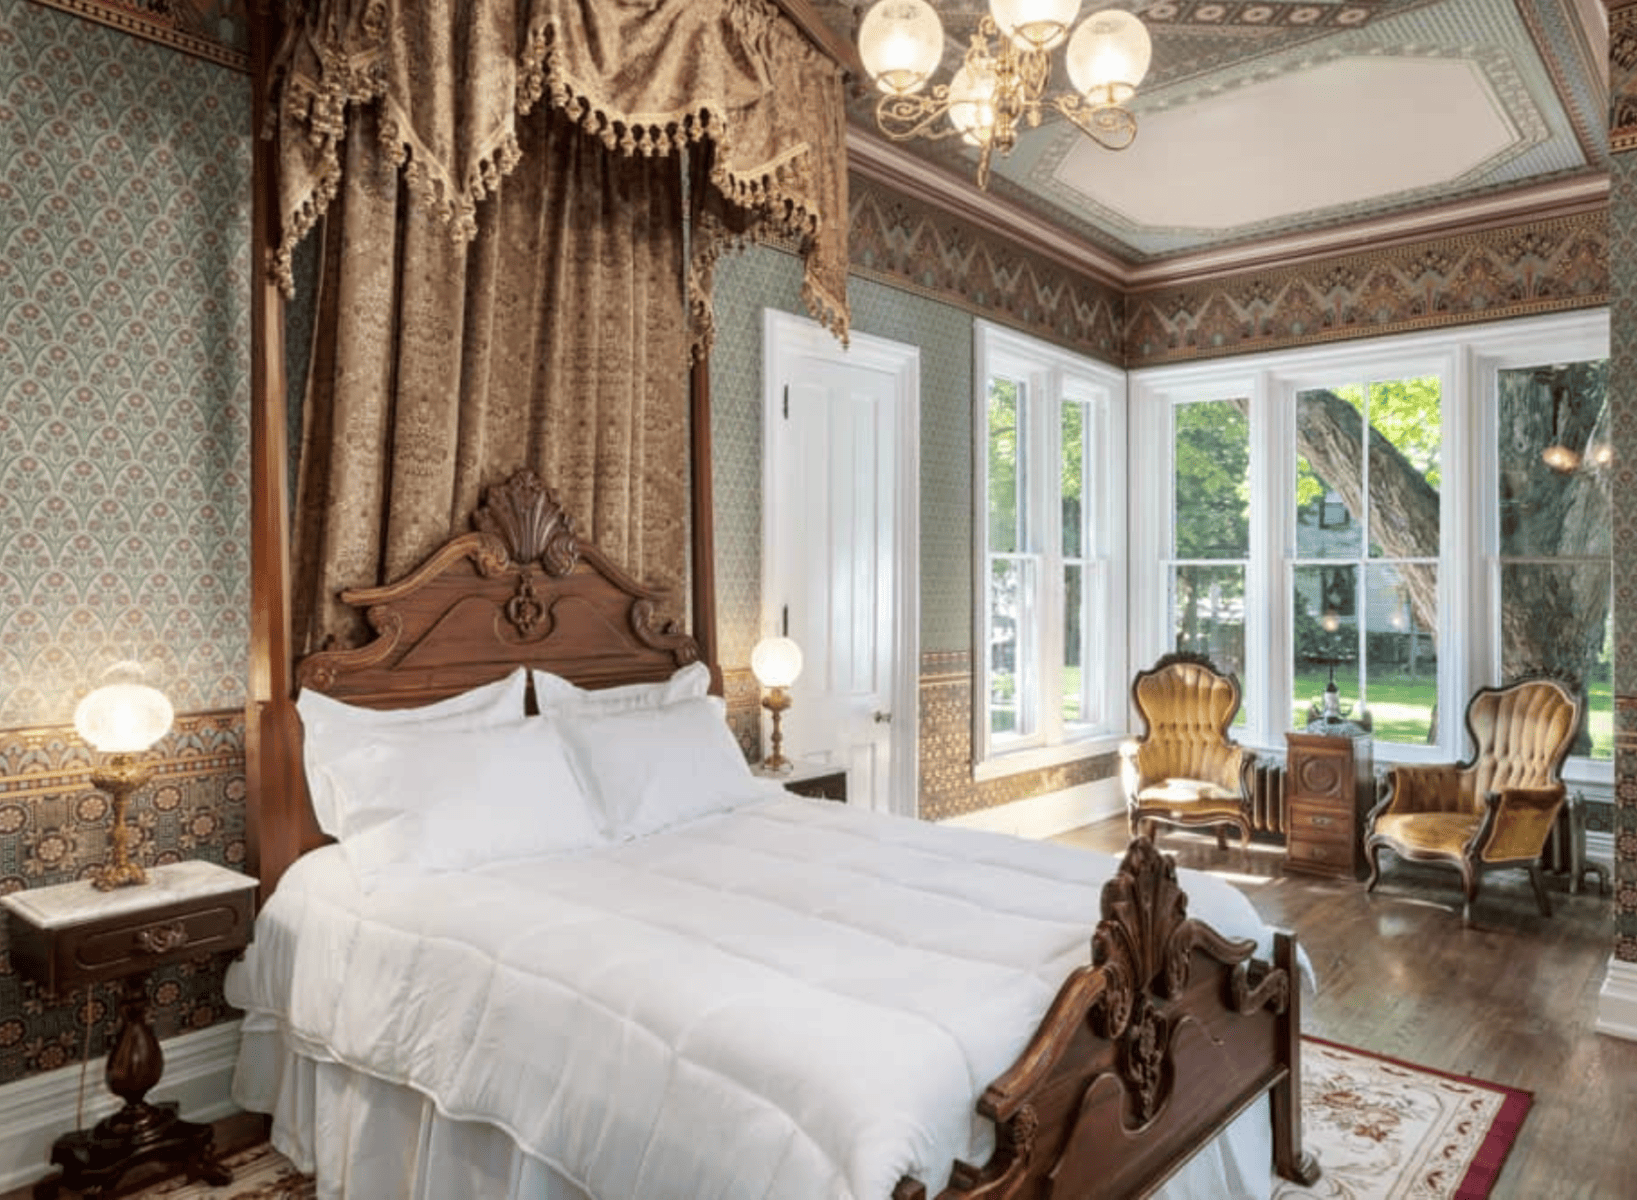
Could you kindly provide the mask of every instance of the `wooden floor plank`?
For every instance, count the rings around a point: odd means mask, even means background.
[[[1431,867],[1386,865],[1375,894],[1366,894],[1362,884],[1283,874],[1277,848],[1218,849],[1213,838],[1162,829],[1158,844],[1185,866],[1224,873],[1241,886],[1266,921],[1297,933],[1320,980],[1317,994],[1304,997],[1304,1026],[1307,1033],[1456,1074],[1469,1075],[1532,1091],[1535,1101],[1493,1195],[1531,1200],[1630,1200],[1637,1197],[1637,1044],[1595,1032],[1598,995],[1613,945],[1612,898],[1589,891],[1571,896],[1560,881],[1551,886],[1552,918],[1539,915],[1526,874],[1502,873],[1486,876],[1470,928],[1463,927],[1457,874]],[[1060,841],[1118,854],[1129,841],[1124,816],[1064,835]]]

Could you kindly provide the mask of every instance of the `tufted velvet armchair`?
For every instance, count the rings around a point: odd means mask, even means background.
[[[1225,847],[1225,829],[1236,828],[1241,847],[1248,842],[1252,824],[1247,782],[1254,755],[1230,739],[1227,731],[1241,703],[1241,688],[1235,674],[1221,672],[1205,657],[1178,652],[1163,656],[1153,667],[1138,673],[1131,687],[1132,700],[1143,723],[1142,735],[1121,745],[1121,774],[1131,834],[1154,837],[1156,824],[1215,829],[1219,847]]]
[[[1373,890],[1379,880],[1381,850],[1388,849],[1405,859],[1450,863],[1461,871],[1464,896],[1463,919],[1469,922],[1483,872],[1495,868],[1527,868],[1542,915],[1551,913],[1540,870],[1540,855],[1567,794],[1560,773],[1580,728],[1583,702],[1578,688],[1555,678],[1536,676],[1478,690],[1468,705],[1465,720],[1473,748],[1471,759],[1457,764],[1395,766],[1383,777],[1381,800],[1367,818],[1365,848],[1371,867],[1366,890]]]

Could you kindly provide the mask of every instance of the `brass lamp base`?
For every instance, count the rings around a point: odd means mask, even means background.
[[[761,763],[762,770],[769,772],[783,772],[791,770],[795,764],[782,754],[781,716],[792,704],[791,698],[784,687],[773,687],[761,703],[772,714],[771,752]]]
[[[130,794],[151,780],[152,770],[134,762],[130,754],[115,754],[106,766],[92,772],[91,781],[94,786],[110,795],[113,806],[110,862],[92,872],[91,879],[94,889],[106,891],[121,887],[146,884],[147,879],[144,869],[129,858],[130,831],[125,821]]]

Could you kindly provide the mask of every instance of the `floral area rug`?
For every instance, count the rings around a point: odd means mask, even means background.
[[[1275,1200],[1320,1197],[1330,1200],[1476,1200],[1488,1196],[1531,1105],[1532,1093],[1474,1079],[1438,1072],[1314,1038],[1303,1037],[1302,1104],[1304,1144],[1317,1156],[1323,1174],[1311,1189],[1282,1183],[1274,1192]]]
[[[1426,1069],[1314,1038],[1303,1037],[1302,1100],[1305,1145],[1318,1157],[1323,1173],[1312,1189],[1279,1183],[1273,1200],[1317,1197],[1326,1200],[1480,1200],[1488,1195],[1533,1100],[1528,1092]],[[178,1179],[152,1186],[136,1195],[166,1200],[314,1200],[314,1183],[264,1142],[223,1159],[235,1182],[219,1188]]]
[[[297,1172],[288,1159],[263,1142],[222,1158],[221,1162],[233,1173],[233,1183],[219,1188],[180,1177],[153,1185],[135,1194],[128,1200],[146,1200],[150,1198],[168,1200],[315,1200],[315,1184],[312,1179]]]

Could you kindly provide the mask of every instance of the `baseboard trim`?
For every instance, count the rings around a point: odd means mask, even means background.
[[[0,1193],[29,1184],[50,1173],[50,1149],[56,1138],[74,1127],[81,1072],[80,1063],[30,1076],[0,1088]],[[212,1122],[239,1110],[229,1094],[238,1051],[241,1021],[234,1020],[166,1040],[161,1044],[165,1059],[164,1075],[151,1096],[158,1100],[177,1100],[182,1115],[195,1121]],[[102,1061],[90,1062],[85,1071],[84,1124],[89,1126],[119,1108],[120,1100],[105,1089]]]
[[[1098,821],[1124,811],[1124,799],[1117,779],[1109,778],[945,819],[940,824],[1040,839],[1049,838]]]
[[[1624,1039],[1637,1041],[1637,964],[1611,958],[1600,994],[1597,1019],[1594,1026],[1597,1032]]]

